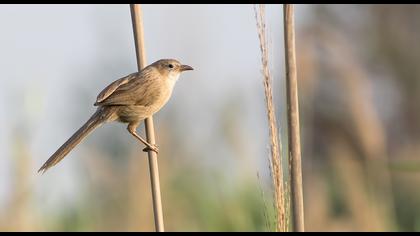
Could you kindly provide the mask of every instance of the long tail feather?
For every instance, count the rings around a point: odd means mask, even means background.
[[[50,168],[55,165],[59,162],[77,145],[89,134],[103,123],[108,120],[114,111],[109,107],[100,107],[82,127],[78,130],[47,160],[38,171],[44,173]]]

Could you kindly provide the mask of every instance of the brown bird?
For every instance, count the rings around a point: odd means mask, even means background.
[[[147,147],[142,151],[153,151],[158,152],[157,146],[149,143],[142,138],[136,133],[136,129],[143,120],[151,116],[162,108],[170,98],[173,88],[181,73],[187,70],[193,70],[192,66],[184,65],[173,59],[162,59],[146,67],[140,71],[119,79],[108,85],[97,97],[97,101],[93,104],[99,108],[84,125],[78,130],[45,162],[38,172],[45,171],[59,162],[77,145],[89,134],[103,123],[113,121],[128,123],[127,130],[131,134]]]

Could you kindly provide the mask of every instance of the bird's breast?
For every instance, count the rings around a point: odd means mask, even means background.
[[[148,117],[152,116],[153,114],[157,112],[167,103],[171,96],[173,88],[175,83],[171,81],[164,81],[163,83],[157,84],[149,88],[152,90],[147,91],[141,101],[141,105],[137,104],[124,106],[121,106],[118,111],[119,121],[127,123],[143,120]]]

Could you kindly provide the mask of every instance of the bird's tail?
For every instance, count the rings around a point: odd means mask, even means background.
[[[114,109],[111,107],[99,107],[98,109],[84,125],[78,130],[48,159],[38,171],[43,173],[51,167],[55,165],[59,162],[78,144],[89,134],[112,116]]]

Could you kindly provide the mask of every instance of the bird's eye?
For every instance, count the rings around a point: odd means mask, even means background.
[[[168,65],[169,68],[173,68],[174,66],[171,64]]]

